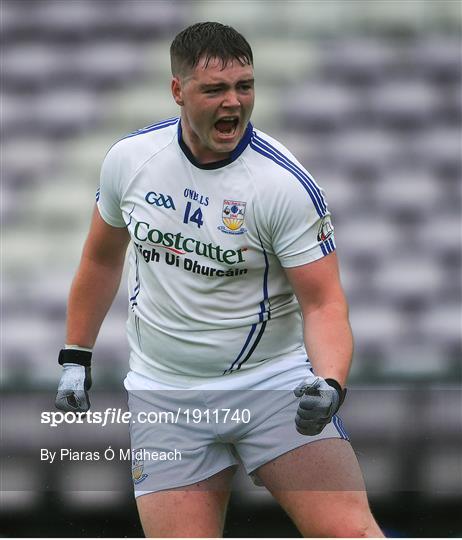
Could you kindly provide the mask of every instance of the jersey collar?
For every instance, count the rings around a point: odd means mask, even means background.
[[[251,139],[253,128],[252,124],[249,122],[242,138],[234,150],[228,158],[214,162],[202,164],[197,161],[189,148],[188,148],[183,139],[182,134],[181,119],[178,123],[178,142],[180,147],[187,158],[194,166],[201,169],[211,170],[224,167],[236,160],[243,152],[249,143]]]

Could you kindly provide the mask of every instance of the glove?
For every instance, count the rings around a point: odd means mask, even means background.
[[[297,431],[301,434],[311,436],[319,434],[324,428],[328,424],[343,402],[346,394],[346,389],[342,389],[339,383],[333,379],[324,379],[321,377],[317,377],[313,380],[308,378],[300,384],[294,391],[295,397],[301,397],[298,408],[295,421]]]
[[[91,387],[92,382],[91,377],[91,358],[92,354],[89,350],[73,349],[64,349],[60,351],[58,362],[64,367],[59,384],[55,402],[56,408],[63,411],[86,412],[89,410],[90,406],[88,391]]]

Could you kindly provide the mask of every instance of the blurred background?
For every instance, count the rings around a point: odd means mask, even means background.
[[[40,411],[52,409],[60,369],[55,359],[64,339],[66,298],[88,228],[102,160],[111,144],[131,131],[178,113],[170,96],[169,45],[176,33],[193,22],[214,20],[233,25],[246,36],[254,49],[257,95],[253,123],[288,146],[325,189],[334,220],[343,282],[349,299],[356,349],[348,399],[342,414],[365,475],[374,514],[389,536],[462,536],[460,505],[462,501],[461,300],[461,4],[457,1],[228,1],[5,0],[1,1],[1,207],[2,211],[1,342],[2,428],[1,529],[6,536],[141,536],[141,532],[131,491],[129,464],[112,463],[96,470],[87,463],[76,463],[66,469],[40,467],[38,449],[46,438],[49,447],[67,444],[90,449],[127,444],[125,430],[116,425],[104,431],[68,429],[37,435]],[[126,292],[123,284],[95,348],[93,407],[124,406],[123,379],[126,373],[128,352],[124,325],[127,311]],[[225,531],[227,536],[297,536],[297,532],[263,489],[239,489],[234,492]],[[93,481],[101,476],[107,480],[95,486]]]

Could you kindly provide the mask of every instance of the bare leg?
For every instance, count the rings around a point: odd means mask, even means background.
[[[146,537],[222,537],[227,506],[230,494],[230,484],[235,471],[235,467],[230,467],[201,482],[175,489],[143,495],[137,498],[137,506],[144,532]]]
[[[257,475],[288,514],[304,537],[369,537],[380,538],[384,537],[372,515],[368,503],[364,483],[357,459],[349,442],[341,439],[324,439],[307,444],[287,453],[264,465],[256,471]]]

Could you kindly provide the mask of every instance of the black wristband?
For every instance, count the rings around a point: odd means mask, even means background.
[[[92,352],[84,351],[76,349],[62,349],[59,353],[58,362],[61,366],[65,363],[72,363],[81,365],[85,367],[91,367]]]
[[[329,379],[325,379],[326,383],[331,386],[338,392],[339,398],[339,407],[344,402],[347,391],[347,389],[346,388],[342,389],[341,385],[335,379],[327,378]]]

